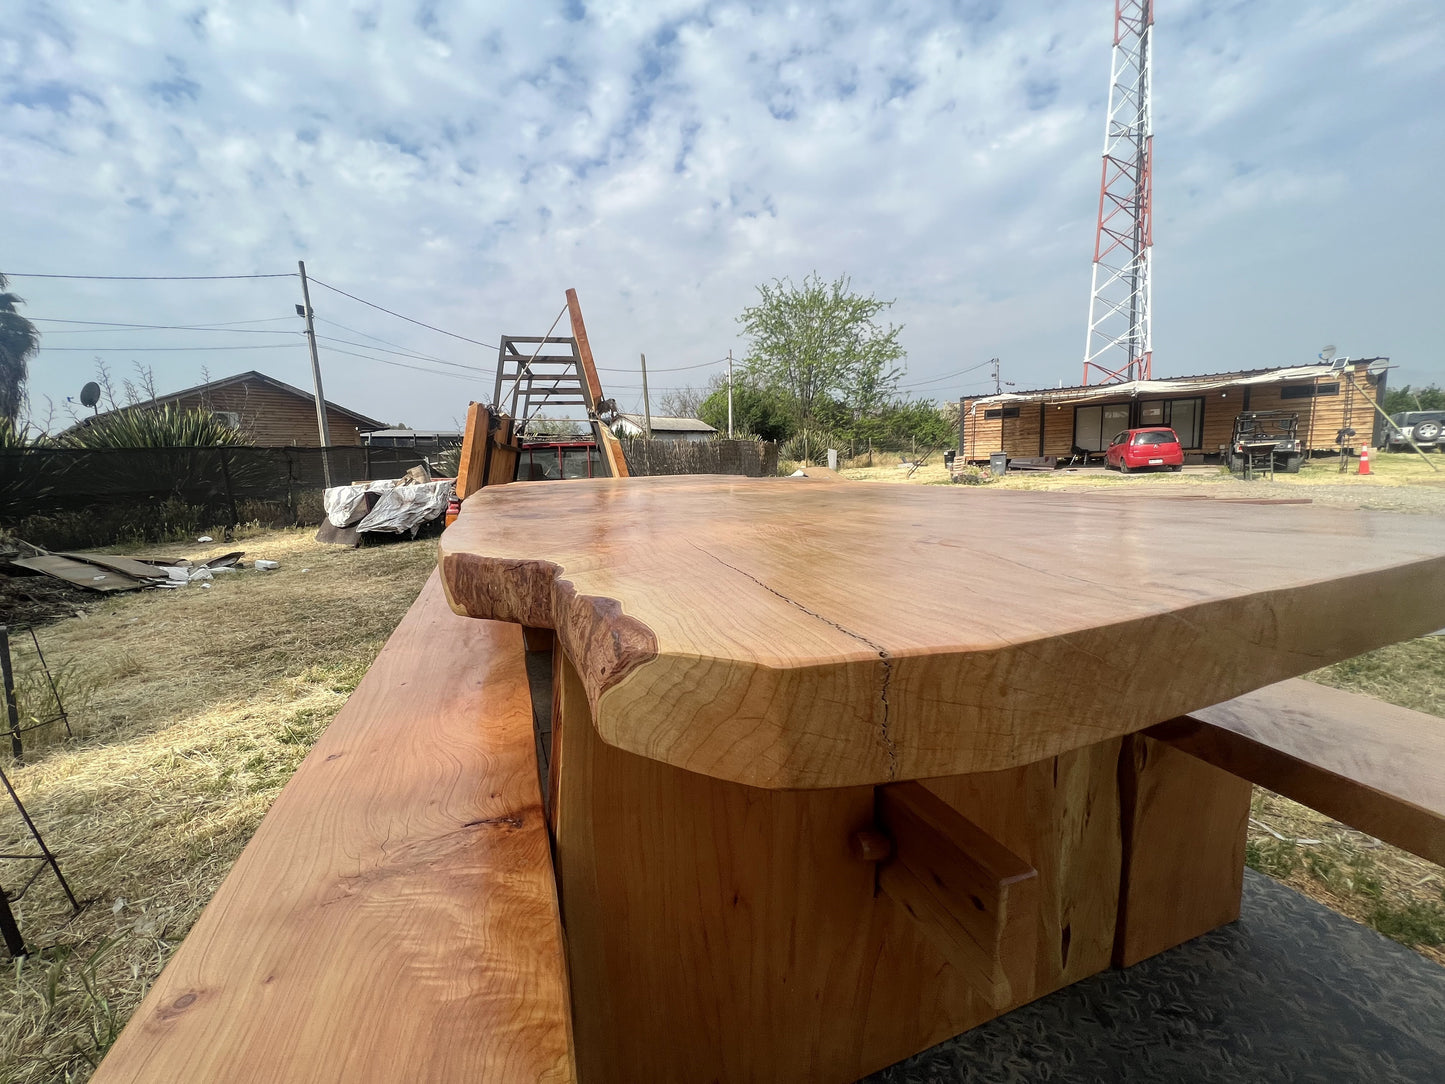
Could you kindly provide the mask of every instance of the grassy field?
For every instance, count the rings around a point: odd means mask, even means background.
[[[0,979],[0,1083],[84,1080],[221,881],[284,783],[359,680],[436,563],[434,539],[349,550],[318,545],[308,530],[254,532],[230,545],[152,545],[145,550],[203,559],[234,549],[281,562],[276,572],[241,571],[217,577],[212,586],[107,596],[74,616],[37,629],[48,661],[58,667],[77,739],[45,746],[44,732],[33,734],[26,765],[5,767],[87,908],[73,919],[48,872],[15,908],[33,954]],[[0,851],[17,851],[21,826],[7,806],[0,810]],[[13,888],[19,882],[14,863],[0,867],[0,882]],[[31,671],[22,641],[17,647],[18,665]]]
[[[217,887],[284,783],[359,680],[434,566],[435,542],[425,540],[351,550],[317,545],[308,530],[244,532],[234,544],[150,546],[145,550],[204,559],[235,548],[282,563],[276,572],[243,571],[217,577],[212,586],[88,598],[70,615],[38,629],[47,658],[57,670],[77,736],[32,734],[25,765],[6,767],[87,907],[72,919],[50,877],[43,877],[16,909],[36,954],[0,978],[0,1084],[84,1080]],[[1250,864],[1445,964],[1445,906],[1441,870],[1262,790],[1256,792],[1248,853]],[[1309,676],[1445,717],[1445,639],[1427,638],[1399,644]],[[1092,472],[1073,475],[1024,476],[988,483],[1011,488],[1246,486],[1221,472],[1129,477]],[[1445,510],[1445,493],[1418,459],[1376,479],[1394,491],[1432,498],[1413,511]],[[1342,483],[1330,465],[1316,465],[1281,486],[1358,496],[1354,503],[1372,503],[1385,491],[1366,480]],[[26,698],[37,711],[43,689],[21,639],[16,648]],[[19,821],[0,808],[0,852],[17,849]],[[915,472],[912,483],[948,483],[940,462]],[[906,473],[890,466],[845,474],[896,482]],[[18,884],[14,869],[0,864],[0,884]]]

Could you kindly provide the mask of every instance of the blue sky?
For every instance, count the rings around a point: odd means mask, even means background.
[[[896,300],[912,393],[944,399],[978,390],[985,370],[949,377],[996,355],[1019,387],[1079,381],[1112,34],[1109,0],[1028,3],[652,4],[271,3],[17,3],[0,25],[0,270],[105,275],[288,274],[300,258],[320,280],[404,314],[480,341],[546,329],[575,285],[607,388],[626,407],[639,401],[638,352],[647,352],[653,390],[703,381],[729,349],[746,350],[735,319],[761,281],[850,273],[857,288]],[[1159,1],[1155,50],[1155,375],[1306,362],[1327,342],[1352,355],[1389,354],[1400,367],[1392,382],[1445,382],[1445,220],[1439,196],[1445,160],[1445,25],[1436,0]],[[14,279],[46,337],[31,370],[35,414],[76,394],[101,356],[119,377],[148,364],[165,391],[252,367],[305,387],[310,379],[293,278],[207,283]],[[494,352],[399,321],[323,289],[314,291],[328,397],[385,421],[444,428],[490,392],[490,376],[439,365],[433,358],[492,371]],[[247,332],[100,329],[58,320],[237,325]]]

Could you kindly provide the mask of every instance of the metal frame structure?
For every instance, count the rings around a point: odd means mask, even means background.
[[[1103,383],[1151,378],[1152,359],[1151,297],[1152,275],[1152,144],[1151,63],[1154,16],[1153,0],[1116,0],[1114,39],[1088,322],[1082,384]]]

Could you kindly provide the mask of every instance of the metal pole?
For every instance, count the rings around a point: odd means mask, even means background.
[[[640,354],[641,362],[642,386],[644,405],[645,433],[648,440],[652,440],[652,430],[646,366],[645,353]]]
[[[733,439],[734,435],[733,428],[733,353],[730,348],[728,356],[728,435],[729,439]]]
[[[309,288],[304,261],[298,261],[301,283],[303,291],[304,312],[314,384],[319,438],[322,446],[322,463],[325,488],[333,487],[329,458],[330,438],[313,320],[314,314],[309,297]]]
[[[17,959],[28,955],[20,930],[11,910],[8,896],[2,887],[0,887],[0,935],[11,957]]]
[[[22,760],[23,752],[21,733],[9,645],[8,626],[0,623],[0,676],[3,676],[3,693],[11,736],[12,754],[17,763]]]

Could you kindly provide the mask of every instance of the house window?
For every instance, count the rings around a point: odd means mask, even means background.
[[[233,429],[239,429],[241,421],[239,412],[221,411],[212,411],[212,417],[223,425]]]
[[[1125,403],[1099,405],[1075,407],[1074,445],[1088,451],[1103,451],[1117,433],[1129,428],[1129,405]]]
[[[1007,418],[1018,418],[1020,415],[1020,408],[1016,406],[1012,407],[1007,407],[991,409],[986,409],[984,415],[985,420],[997,420]]]
[[[1280,388],[1280,399],[1296,399],[1335,395],[1340,394],[1340,385],[1337,381],[1333,383],[1300,385],[1285,385]]]
[[[1187,448],[1199,448],[1201,442],[1203,399],[1199,397],[1180,399],[1164,399],[1140,402],[1138,427],[1168,426],[1174,429],[1179,438],[1181,446]]]

